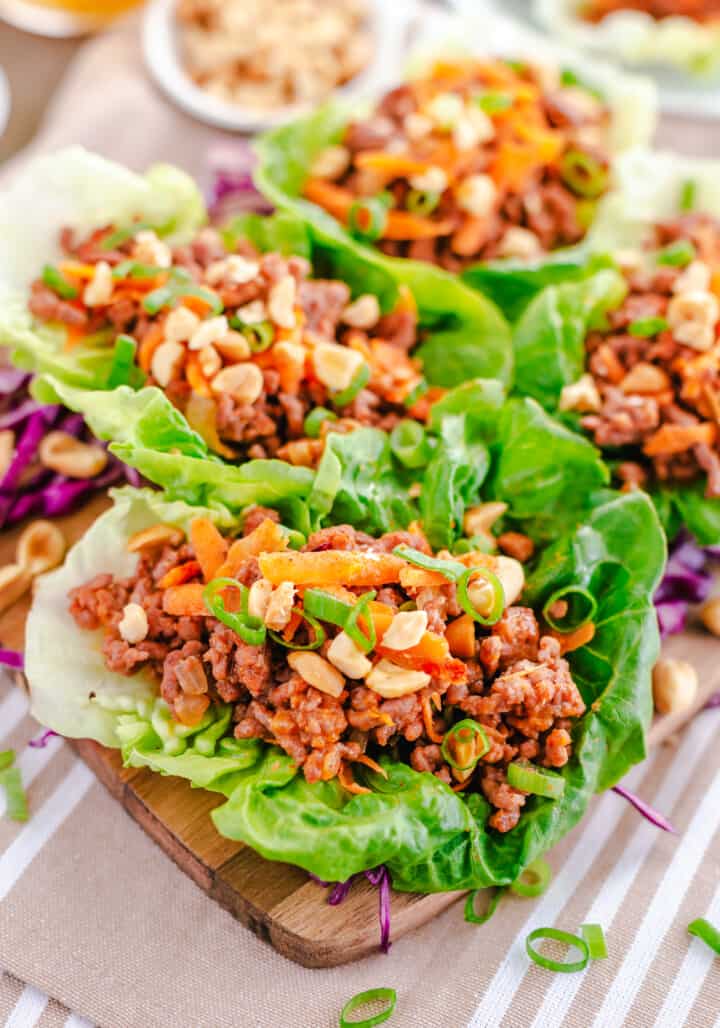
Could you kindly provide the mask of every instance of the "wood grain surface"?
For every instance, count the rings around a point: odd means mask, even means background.
[[[212,809],[223,801],[223,797],[192,788],[182,780],[156,775],[146,769],[123,769],[118,753],[87,740],[75,740],[73,746],[111,794],[168,856],[207,894],[282,954],[306,967],[328,967],[356,960],[373,952],[378,947],[378,892],[365,879],[356,883],[340,907],[327,905],[327,892],[308,878],[307,874],[294,866],[266,861],[249,848],[221,837],[208,817]],[[698,669],[701,688],[694,708],[680,715],[656,718],[649,738],[653,745],[671,738],[720,686],[719,643],[700,628],[695,628],[668,641],[666,653],[691,661]],[[456,892],[426,896],[393,892],[391,899],[393,935],[396,939],[433,918],[463,895]],[[21,649],[24,641],[24,625],[29,603],[29,596],[0,615],[0,645]],[[75,542],[109,502],[105,497],[93,500],[85,509],[59,521],[69,542]],[[13,560],[19,529],[0,536],[0,566]]]

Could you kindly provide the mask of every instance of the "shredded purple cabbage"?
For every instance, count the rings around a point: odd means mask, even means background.
[[[707,701],[704,705],[702,709],[705,710],[720,709],[720,691],[717,691],[710,696]]]
[[[4,648],[0,648],[0,665],[7,667],[13,670],[23,671],[24,667],[24,657],[22,652]]]
[[[309,878],[324,888],[332,888],[327,900],[329,905],[338,905],[346,898],[353,884],[364,877],[374,886],[379,886],[379,900],[380,952],[387,953],[391,946],[390,936],[391,928],[391,881],[389,872],[383,864],[375,868],[354,874],[344,882],[327,882],[310,873]]]
[[[106,467],[100,475],[89,479],[69,479],[42,466],[38,459],[39,443],[49,431],[61,430],[85,441],[93,439],[81,415],[69,412],[56,405],[41,405],[31,397],[28,391],[31,375],[0,365],[0,431],[11,430],[15,436],[15,448],[11,462],[0,480],[0,529],[10,526],[29,516],[54,516],[66,513],[91,493],[124,480],[134,485],[141,484],[138,474],[111,455]]]
[[[612,790],[625,799],[641,814],[654,825],[669,833],[677,834],[676,830],[668,820],[663,815],[656,811],[636,795],[620,785],[616,785]]]
[[[656,592],[654,600],[662,638],[685,630],[690,605],[701,603],[709,597],[713,586],[711,563],[720,559],[720,547],[701,548],[684,530],[676,538],[670,548],[670,553],[664,576]]]
[[[29,741],[29,747],[39,749],[45,749],[51,738],[59,737],[58,733],[50,729],[48,729],[41,734],[38,738]]]
[[[253,182],[252,171],[256,161],[254,152],[249,142],[245,140],[218,143],[212,146],[208,154],[208,164],[210,175],[210,185],[206,197],[210,218],[218,224],[235,215],[247,213],[269,214],[274,209],[256,188]]]

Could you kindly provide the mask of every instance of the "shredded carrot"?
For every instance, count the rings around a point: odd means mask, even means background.
[[[416,159],[400,154],[394,154],[381,151],[374,151],[368,150],[359,152],[356,156],[354,163],[360,169],[366,168],[380,173],[389,181],[395,178],[404,177],[408,178],[413,175],[424,173],[433,166],[432,162]]]
[[[65,276],[69,276],[84,280],[89,280],[93,278],[97,267],[93,264],[76,262],[77,261],[61,261],[58,266],[61,273]]]
[[[468,778],[461,782],[459,782],[452,786],[451,787],[453,792],[459,792],[463,790],[467,787],[471,779],[471,775]]]
[[[713,445],[717,436],[717,427],[711,422],[702,422],[694,425],[683,425],[665,424],[648,438],[643,447],[643,452],[649,457],[662,456],[668,456],[684,452],[697,444]]]
[[[165,589],[182,584],[187,582],[201,573],[201,567],[198,561],[194,560],[190,560],[173,568],[164,575],[158,583],[158,588]]]
[[[164,333],[162,324],[156,322],[151,325],[141,342],[138,354],[138,362],[142,370],[148,373],[150,372],[151,364],[154,353],[164,340]]]
[[[236,540],[231,544],[224,562],[217,570],[217,577],[235,577],[245,561],[262,553],[268,553],[285,550],[287,544],[285,535],[279,525],[268,518],[261,522],[250,534]]]
[[[562,654],[576,650],[590,642],[594,637],[596,629],[592,622],[588,622],[572,632],[563,634],[553,630],[549,633],[560,642],[561,649]]]
[[[341,766],[337,776],[342,786],[349,792],[356,794],[368,794],[372,791],[370,789],[359,785],[354,779],[351,771],[347,765],[343,763]]]
[[[216,576],[219,568],[223,565],[226,558],[228,546],[226,541],[211,520],[206,517],[198,517],[191,522],[189,533],[189,539],[201,568],[205,581],[208,582]]]
[[[436,571],[431,571],[408,565],[401,569],[399,577],[400,583],[405,590],[420,588],[433,588],[447,586],[449,581],[444,575]]]
[[[259,557],[260,571],[274,586],[287,581],[298,585],[315,586],[321,587],[326,584],[338,584],[347,586],[372,588],[398,581],[400,569],[406,565],[402,559],[391,554],[380,554],[350,551],[331,550],[312,552],[288,551],[280,553],[262,553]]]
[[[417,216],[405,211],[392,210],[388,212],[385,227],[382,233],[383,238],[394,240],[426,239],[449,234],[454,226],[452,221],[437,221]],[[305,182],[304,197],[322,207],[342,223],[347,223],[350,209],[357,199],[350,190],[318,178],[310,178]]]
[[[602,344],[596,351],[598,356],[602,362],[606,377],[614,384],[618,384],[622,381],[626,374],[625,369],[614,351],[606,344]]]
[[[72,350],[83,342],[86,336],[86,332],[84,327],[75,325],[66,326],[65,350]]]
[[[196,582],[174,586],[166,590],[163,596],[163,608],[165,613],[175,616],[206,616],[208,611],[203,598],[204,585]]]
[[[282,634],[285,642],[292,642],[298,628],[302,622],[302,617],[298,612],[293,611],[287,624],[284,629]]]
[[[387,771],[378,763],[366,755],[362,754],[356,758],[354,762],[361,763],[382,776],[383,778],[387,779],[388,777]]]
[[[322,207],[338,220],[344,223],[347,221],[349,211],[356,198],[350,190],[336,185],[325,180],[311,177],[305,183],[303,192],[305,197],[312,202]]]
[[[466,613],[455,619],[447,626],[445,634],[451,653],[456,657],[468,659],[472,658],[475,653],[476,643],[473,619]]]
[[[180,304],[186,307],[203,319],[211,308],[210,302],[200,296],[192,295],[185,295],[180,297]]]
[[[434,727],[432,709],[431,711],[429,697],[423,696],[421,699],[421,707],[426,736],[434,743],[438,744],[442,743],[444,736],[436,732]]]
[[[305,349],[301,347],[296,350],[291,347],[274,345],[269,352],[272,356],[275,367],[280,377],[280,387],[282,392],[294,395],[298,393],[305,374]]]
[[[204,397],[208,398],[212,396],[210,385],[201,367],[199,353],[195,352],[189,352],[185,368],[185,376],[193,391]]]

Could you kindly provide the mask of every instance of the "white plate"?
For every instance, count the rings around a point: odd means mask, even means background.
[[[313,106],[296,104],[279,109],[271,113],[226,102],[209,94],[197,86],[184,69],[179,44],[179,34],[174,12],[177,0],[154,0],[146,8],[143,23],[143,49],[146,62],[157,84],[182,108],[200,120],[231,131],[252,132],[288,121],[309,110]],[[374,55],[369,65],[349,83],[336,91],[335,95],[349,97],[378,92],[396,83],[400,76],[411,26],[419,11],[417,0],[368,0],[370,23],[375,45]]]

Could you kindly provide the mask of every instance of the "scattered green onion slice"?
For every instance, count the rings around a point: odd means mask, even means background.
[[[346,406],[352,402],[360,391],[366,386],[370,379],[370,369],[367,363],[363,363],[354,376],[351,382],[347,388],[331,395],[330,399],[334,406],[341,408]]]
[[[161,286],[147,294],[143,301],[143,307],[151,315],[157,314],[163,307],[168,305],[174,300],[175,294],[171,286],[166,284]]]
[[[346,633],[361,651],[368,653],[375,647],[377,640],[375,625],[372,618],[367,614],[369,603],[375,599],[376,593],[373,589],[359,596],[357,603],[351,607],[350,613],[343,627]],[[359,617],[363,617],[368,627],[367,635],[363,632],[358,623]]]
[[[234,579],[222,577],[214,579],[207,584],[203,592],[203,599],[210,613],[232,630],[244,641],[250,645],[259,646],[265,642],[267,631],[266,627],[261,619],[248,613],[248,590],[246,586]],[[234,589],[240,592],[241,600],[241,609],[239,613],[231,612],[226,609],[222,593],[227,589]]]
[[[112,389],[129,383],[134,364],[137,344],[134,338],[128,335],[121,334],[116,338],[112,363],[107,381],[107,388]]]
[[[376,643],[376,632],[371,618],[366,618],[369,628],[368,635],[364,634],[358,624],[358,618],[366,614],[369,602],[375,598],[376,592],[371,590],[360,597],[355,605],[351,605],[320,589],[306,589],[304,597],[304,605],[306,613],[325,622],[341,627],[359,648],[365,653],[373,649]]]
[[[357,994],[347,1001],[340,1014],[339,1024],[341,1028],[372,1028],[388,1020],[394,1012],[397,1001],[397,994],[395,989],[387,987],[381,987],[368,990]],[[349,1019],[350,1015],[364,1005],[378,1002],[383,1001],[388,1004],[382,1011],[362,1020]]]
[[[353,202],[348,212],[348,228],[351,235],[363,242],[374,242],[382,236],[386,226],[388,208],[392,201],[392,197],[385,194],[373,197],[365,197]]]
[[[659,250],[656,255],[656,261],[658,264],[678,267],[683,267],[690,263],[696,256],[696,250],[692,242],[686,239],[681,239]]]
[[[429,390],[429,383],[423,378],[408,394],[403,401],[403,405],[407,408],[411,407]]]
[[[307,540],[305,535],[301,532],[295,529],[289,528],[284,525],[280,525],[284,535],[288,546],[292,549],[299,549],[303,547]]]
[[[141,231],[152,230],[156,228],[150,222],[144,221],[138,221],[127,227],[116,230],[103,238],[101,244],[102,250],[112,250],[125,243],[130,239],[135,237]]]
[[[422,569],[440,573],[450,581],[455,581],[468,570],[462,563],[430,556],[417,549],[404,545],[399,545],[393,549],[393,554]]]
[[[407,193],[406,204],[406,209],[412,213],[419,216],[427,216],[433,213],[437,209],[442,193],[436,190],[422,190],[412,189]]]
[[[545,603],[542,610],[544,618],[548,625],[556,631],[563,633],[573,632],[593,619],[597,611],[597,602],[590,592],[582,587],[571,585],[559,589],[552,593]],[[567,605],[567,612],[561,617],[557,617],[552,614],[553,605],[561,601]]]
[[[206,302],[210,308],[210,312],[214,315],[220,315],[225,308],[218,294],[209,289],[202,286],[194,285],[189,287],[182,286],[178,288],[177,292],[179,296],[191,296],[196,297]]]
[[[319,437],[323,423],[327,421],[333,421],[337,420],[337,415],[332,411],[324,407],[316,407],[305,417],[303,428],[305,435],[311,438],[315,438]]]
[[[463,772],[474,770],[478,762],[490,749],[490,744],[483,726],[471,719],[466,718],[452,726],[445,735],[441,747],[441,753],[445,761],[456,770]],[[466,746],[470,746],[473,751],[469,763],[463,764],[459,763],[451,749],[451,744]]]
[[[185,268],[175,267],[169,271],[169,280],[162,286],[150,292],[143,301],[143,307],[149,314],[157,314],[162,308],[173,304],[182,297],[189,296],[197,297],[203,300],[209,305],[212,314],[217,315],[224,311],[223,303],[218,295],[205,287],[194,284],[192,278]]]
[[[593,199],[584,199],[576,201],[575,216],[580,227],[585,230],[589,229],[594,221],[597,211],[598,201]]]
[[[668,328],[668,323],[665,318],[657,316],[638,319],[630,323],[628,327],[629,333],[634,336],[644,338],[654,336]]]
[[[410,468],[418,468],[424,466],[427,462],[430,454],[430,450],[423,426],[417,421],[410,419],[403,419],[396,424],[390,434],[390,446],[393,453],[404,466]]]
[[[490,90],[477,94],[473,98],[473,102],[483,111],[488,114],[498,113],[506,110],[513,106],[513,98],[512,94],[506,92]]]
[[[574,86],[583,90],[600,101],[604,101],[604,96],[601,91],[591,86],[587,83],[570,68],[565,68],[561,70],[560,81],[562,86]]]
[[[601,924],[583,924],[580,929],[581,934],[587,945],[590,959],[603,959],[607,958],[607,947],[605,937]]]
[[[462,575],[457,579],[457,600],[467,614],[480,624],[488,626],[494,624],[501,618],[505,605],[505,595],[503,585],[495,574],[488,569],[480,566],[474,566],[464,570]],[[473,603],[468,591],[469,582],[476,575],[484,579],[491,588],[493,595],[492,607],[487,615],[481,614]]]
[[[15,758],[15,752],[12,750],[8,750],[0,752],[0,772],[1,772],[9,768],[13,765]]]
[[[23,787],[20,769],[15,766],[0,772],[0,786],[4,789],[6,796],[6,812],[8,817],[14,821],[23,822],[28,820],[29,813],[26,794]]]
[[[679,207],[682,212],[688,212],[693,210],[696,206],[697,194],[697,181],[690,179],[682,183],[679,201]]]
[[[509,887],[514,894],[527,898],[534,898],[545,892],[551,880],[552,874],[550,867],[544,859],[540,857],[527,866],[516,880]]]
[[[285,640],[281,632],[270,630],[269,634],[273,640],[284,647],[289,650],[303,651],[318,650],[326,640],[326,633],[319,621],[302,608],[298,607],[294,607],[292,612],[300,616],[309,626],[312,630],[312,638],[309,643],[302,645],[297,644],[291,641]]]
[[[468,895],[464,909],[464,918],[466,922],[481,925],[489,921],[495,912],[498,906],[500,901],[507,890],[505,887],[497,887],[490,889],[480,889],[474,890]],[[492,890],[492,895],[489,900],[488,906],[483,914],[476,914],[476,905],[477,897],[482,894],[486,893]]]
[[[45,264],[42,271],[42,282],[63,299],[69,300],[77,298],[78,294],[78,289],[66,279],[59,269],[54,266],[49,264]]]
[[[115,266],[112,271],[112,277],[116,280],[121,280],[129,278],[141,280],[154,278],[165,269],[152,265],[145,264],[131,260],[126,260]]]
[[[507,781],[514,788],[527,793],[554,799],[560,798],[564,794],[565,786],[565,780],[557,775],[552,776],[548,773],[526,764],[516,763],[509,763],[507,770]]]
[[[720,956],[720,931],[708,921],[704,918],[699,918],[690,923],[687,929],[688,933],[699,938],[709,946],[716,954]]]
[[[252,353],[260,353],[268,350],[275,340],[275,329],[271,322],[267,321],[252,323],[243,322],[239,317],[234,316],[230,318],[230,326],[244,335]]]
[[[506,59],[502,62],[514,72],[519,75],[523,74],[528,70],[528,66],[527,62],[518,60]]]
[[[529,933],[526,939],[526,951],[529,957],[538,965],[548,970],[563,973],[571,973],[584,970],[589,961],[590,957],[588,945],[584,938],[557,929],[540,927]],[[583,955],[581,960],[565,962],[546,957],[532,946],[533,941],[540,939],[549,939],[566,944],[579,950]]]
[[[562,159],[560,171],[561,177],[567,186],[579,196],[589,199],[595,199],[602,195],[607,189],[609,181],[609,171],[599,160],[580,150],[568,150]]]

